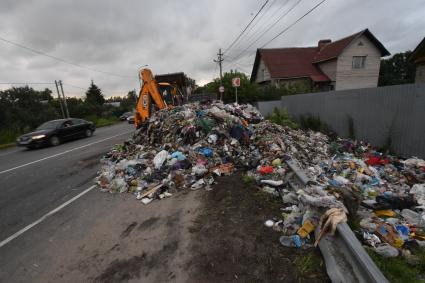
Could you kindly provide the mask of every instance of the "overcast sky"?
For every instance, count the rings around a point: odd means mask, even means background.
[[[201,85],[218,76],[218,69],[213,61],[219,48],[225,50],[254,16],[266,0],[231,0],[213,1],[201,0],[195,1],[127,0],[116,1],[108,0],[72,0],[66,1],[46,0],[23,1],[19,0],[0,0],[0,37],[52,55],[74,63],[125,77],[108,75],[65,64],[0,41],[0,82],[53,82],[61,79],[65,84],[65,94],[82,97],[84,90],[69,85],[86,88],[92,79],[103,91],[106,96],[121,95],[139,86],[137,75],[139,67],[148,64],[154,73],[167,73],[183,71]],[[283,47],[315,45],[320,38],[339,39],[368,27],[392,54],[414,48],[425,35],[425,0],[328,0],[296,25],[265,47]],[[225,53],[224,71],[237,68],[250,74],[254,58],[255,49],[261,46],[317,4],[321,0],[304,0],[265,34],[265,30],[299,0],[269,0],[263,10],[238,43]],[[245,49],[263,33],[263,37],[241,54]],[[240,54],[241,59],[235,63],[229,60]],[[43,89],[43,85],[33,85],[37,89]],[[0,85],[3,90],[10,85]]]

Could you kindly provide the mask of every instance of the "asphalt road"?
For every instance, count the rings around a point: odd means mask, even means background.
[[[187,193],[182,191],[170,198],[144,205],[131,194],[115,194],[103,193],[96,189],[90,189],[99,166],[99,157],[110,149],[113,144],[122,142],[130,136],[133,128],[125,123],[98,129],[93,137],[67,143],[59,146],[29,151],[25,149],[16,148],[0,151],[0,282],[189,282],[191,226],[194,220],[199,204],[197,192]],[[57,212],[47,217],[42,217],[53,210]],[[10,241],[10,235],[19,235]],[[76,200],[64,207],[62,204]],[[56,211],[57,206],[64,208]],[[21,235],[16,231],[25,231]]]
[[[133,126],[123,122],[115,125],[97,129],[92,137],[68,142],[55,147],[48,147],[36,150],[29,150],[25,148],[13,148],[0,151],[0,242],[36,220],[89,187],[93,184],[93,180],[99,167],[99,158],[115,144],[121,142],[130,137],[133,130]]]

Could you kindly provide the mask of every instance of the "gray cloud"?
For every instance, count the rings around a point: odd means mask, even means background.
[[[56,1],[52,0],[20,1],[2,0],[0,4],[0,36],[76,63],[108,72],[135,76],[129,79],[109,76],[63,64],[4,43],[0,41],[0,54],[1,82],[51,82],[60,79],[69,84],[86,87],[92,79],[102,88],[107,96],[123,94],[127,91],[138,87],[137,69],[147,63],[155,73],[183,71],[201,84],[209,81],[218,74],[213,61],[219,48],[226,48],[249,21],[264,2],[259,0],[181,1],[130,0],[122,1]],[[304,46],[313,45],[321,38],[337,39],[366,28],[370,29],[392,53],[413,49],[425,34],[420,32],[425,30],[424,0],[398,1],[376,0],[329,0],[289,31],[266,47]],[[234,68],[250,73],[255,50],[317,3],[320,0],[305,0],[245,53],[242,59],[235,62],[225,62],[225,71]],[[271,23],[284,9],[269,18],[286,0],[269,0],[273,5],[257,24],[226,56],[233,57],[249,45],[246,39],[256,32],[260,34],[266,23]],[[66,92],[72,95],[81,95],[85,91],[65,85]],[[291,6],[296,0],[289,0]]]

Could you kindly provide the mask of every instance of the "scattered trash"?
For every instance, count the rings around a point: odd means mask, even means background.
[[[250,105],[225,105],[218,101],[208,104],[187,104],[168,110],[154,112],[147,123],[137,130],[131,139],[115,147],[102,158],[100,171],[96,180],[101,190],[113,193],[131,193],[144,204],[168,197],[180,190],[210,190],[217,176],[232,174],[237,171],[244,171],[262,192],[268,193],[283,200],[281,214],[270,220],[265,221],[264,225],[282,233],[281,244],[288,247],[308,248],[319,242],[324,233],[334,234],[337,224],[348,220],[346,216],[360,219],[357,233],[364,244],[373,247],[376,252],[385,256],[397,256],[403,253],[409,243],[415,242],[417,246],[425,246],[425,161],[414,157],[406,160],[377,152],[367,143],[338,138],[332,140],[322,133],[309,130],[295,130],[272,123],[263,119],[256,109]],[[308,181],[306,187],[297,182],[296,166],[305,173],[300,178]],[[313,237],[316,226],[320,231],[317,237]]]

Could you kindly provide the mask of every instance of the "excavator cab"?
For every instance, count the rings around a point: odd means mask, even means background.
[[[161,93],[163,98],[167,105],[178,106],[182,104],[182,100],[180,95],[178,94],[177,85],[176,83],[171,84],[167,82],[160,82],[162,83],[158,83],[159,87]]]
[[[174,105],[173,92],[173,88],[171,84],[166,82],[160,82],[162,83],[158,83],[160,92],[164,101],[165,101],[167,105]]]

